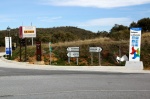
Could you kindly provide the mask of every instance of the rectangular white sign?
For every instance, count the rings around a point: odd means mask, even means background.
[[[12,56],[12,41],[11,37],[5,37],[5,51],[6,55],[7,55],[11,54]]]
[[[129,52],[129,61],[140,61],[140,53],[141,49],[140,51],[141,43],[141,32],[142,28],[131,28],[130,31],[130,39]]]
[[[67,51],[79,51],[79,47],[69,47],[68,46]]]
[[[70,57],[79,57],[79,52],[68,52],[67,56]]]
[[[102,50],[102,48],[100,47],[90,47],[89,50],[89,52],[101,52]]]
[[[22,28],[19,28],[22,30],[19,32],[22,32],[22,34],[20,33],[21,36],[19,37],[26,38],[36,37],[36,27],[34,26],[22,26]]]

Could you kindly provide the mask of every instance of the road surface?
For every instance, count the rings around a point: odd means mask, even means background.
[[[0,99],[150,99],[150,74],[144,73],[124,73],[106,72],[92,71],[76,71],[54,70],[44,70],[24,69],[20,69],[4,68],[0,67]]]

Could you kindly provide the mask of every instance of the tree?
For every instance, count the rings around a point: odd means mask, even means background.
[[[145,32],[150,31],[150,18],[142,18],[144,19],[140,19],[137,23],[139,27],[142,27],[142,31]]]
[[[138,24],[137,23],[133,21],[130,25],[129,27],[131,28],[132,27],[138,27]]]
[[[101,37],[109,37],[109,33],[106,31],[98,31],[96,37],[98,36]]]
[[[124,40],[129,39],[129,34],[130,36],[129,31],[129,30],[127,26],[126,26],[115,24],[114,27],[113,26],[110,32],[110,37],[115,40]]]
[[[112,26],[112,30],[111,28],[110,33],[122,31],[120,30],[128,30],[128,27],[127,26],[115,24],[113,28]]]

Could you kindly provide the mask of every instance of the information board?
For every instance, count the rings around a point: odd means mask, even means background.
[[[140,61],[140,53],[141,49],[140,51],[141,43],[141,32],[142,28],[131,28],[130,31],[130,39],[129,52],[129,61]]]

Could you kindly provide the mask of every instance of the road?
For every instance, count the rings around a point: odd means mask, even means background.
[[[76,71],[54,70],[44,70],[26,69],[4,68],[0,67],[0,99],[150,99],[150,74],[144,73],[125,73],[94,71]]]

